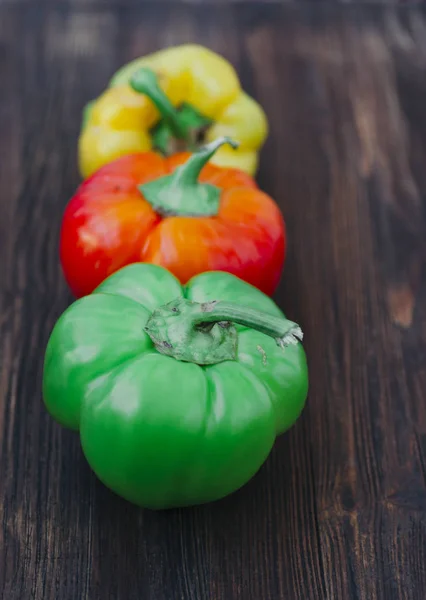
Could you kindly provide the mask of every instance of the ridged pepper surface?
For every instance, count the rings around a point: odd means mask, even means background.
[[[237,75],[232,65],[221,56],[202,46],[188,44],[161,50],[135,60],[121,68],[112,79],[107,89],[96,99],[90,102],[85,108],[82,130],[79,142],[79,163],[82,176],[86,178],[103,165],[123,155],[152,150],[168,155],[181,151],[193,151],[199,146],[223,136],[229,136],[239,142],[238,152],[232,152],[224,146],[212,159],[215,165],[237,168],[253,175],[257,168],[259,152],[267,135],[267,119],[261,106],[242,89]]]
[[[95,473],[112,490],[133,503],[155,509],[198,504],[218,499],[240,488],[256,473],[268,456],[276,437],[294,424],[303,409],[308,389],[307,369],[300,328],[286,318],[272,300],[255,288],[228,273],[214,272],[198,275],[184,287],[164,268],[148,264],[137,264],[125,267],[107,279],[91,294],[74,302],[59,319],[52,332],[46,352],[43,379],[44,400],[50,414],[63,426],[79,431],[84,454]]]
[[[285,226],[279,208],[269,196],[259,190],[251,177],[239,170],[220,167],[206,163],[225,143],[236,146],[226,138],[211,143],[193,154],[183,153],[165,159],[152,152],[126,156],[104,166],[81,185],[66,208],[62,224],[60,246],[61,261],[66,280],[77,297],[90,293],[108,276],[125,265],[136,262],[149,262],[166,267],[184,284],[192,277],[201,272],[215,270],[231,272],[270,295],[274,292],[280,278],[285,256]]]

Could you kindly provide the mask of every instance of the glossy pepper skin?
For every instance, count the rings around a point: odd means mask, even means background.
[[[151,264],[135,264],[122,269],[107,279],[94,292],[71,305],[58,320],[49,340],[44,363],[43,390],[45,404],[50,414],[63,426],[79,431],[83,450],[91,467],[103,483],[122,497],[141,506],[156,509],[200,504],[221,498],[243,486],[257,471],[268,456],[276,437],[294,424],[303,409],[308,387],[306,359],[300,340],[302,336],[299,326],[286,319],[272,300],[255,288],[230,274],[219,272],[204,273],[194,278],[184,287],[165,269]]]
[[[258,103],[243,91],[234,68],[221,56],[202,46],[189,44],[165,49],[135,60],[121,68],[112,79],[107,89],[96,99],[86,105],[79,145],[79,163],[82,176],[86,178],[103,165],[123,155],[156,149],[169,155],[178,149],[193,151],[198,142],[207,143],[225,135],[237,140],[240,144],[237,153],[224,147],[213,157],[214,164],[227,167],[238,168],[252,175],[256,172],[259,152],[267,135],[267,122],[264,112]],[[167,143],[164,137],[167,130]]]
[[[125,265],[136,262],[148,262],[166,267],[183,283],[200,272],[218,270],[230,272],[257,287],[267,294],[272,295],[280,279],[285,256],[285,226],[279,208],[269,196],[259,190],[251,177],[238,170],[220,168],[206,162],[228,139],[219,139],[192,155],[185,153],[163,158],[154,153],[144,153],[123,157],[103,167],[81,185],[66,208],[61,228],[60,253],[64,275],[75,296],[80,297],[92,292],[106,277]]]

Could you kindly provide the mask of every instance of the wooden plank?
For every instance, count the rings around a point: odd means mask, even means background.
[[[0,596],[12,600],[141,599],[148,600],[381,599],[423,599],[425,584],[426,336],[424,261],[426,177],[426,22],[424,10],[317,6],[295,8],[270,5],[173,6],[156,3],[148,6],[78,10],[54,5],[0,8],[0,63],[4,81],[0,101],[0,248],[2,263],[0,290]],[[89,471],[75,434],[61,430],[44,412],[40,392],[42,356],[51,328],[71,299],[59,270],[57,247],[62,210],[78,183],[75,152],[82,106],[101,91],[110,76],[124,62],[161,46],[197,40],[226,55],[238,68],[246,88],[264,104],[272,131],[261,158],[260,183],[279,202],[287,223],[290,250],[276,301],[304,327],[311,380],[309,403],[299,423],[278,441],[268,461],[254,480],[227,500],[199,508],[156,513],[139,510],[111,494]]]
[[[32,6],[36,5],[45,8],[71,8],[75,10],[106,9],[129,8],[146,8],[154,6],[158,9],[158,5],[165,7],[172,7],[179,5],[187,8],[196,7],[231,6],[235,5],[241,7],[248,6],[249,8],[253,6],[278,6],[282,5],[290,7],[295,5],[314,8],[317,0],[0,0],[0,6],[8,7],[21,6]],[[326,0],[323,4],[329,4],[334,6],[342,4],[346,6],[351,5],[406,6],[407,0]],[[412,5],[421,4],[422,0],[411,2]]]

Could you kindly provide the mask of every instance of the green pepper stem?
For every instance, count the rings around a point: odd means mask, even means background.
[[[175,215],[184,216],[213,216],[218,215],[221,191],[218,187],[207,183],[201,183],[198,179],[202,169],[217,150],[226,143],[235,149],[239,146],[236,142],[227,137],[221,137],[193,153],[185,163],[177,168],[173,173],[139,186],[139,189],[145,198],[158,213],[167,216]]]
[[[179,298],[155,310],[148,319],[145,329],[159,352],[176,359],[201,365],[218,363],[227,360],[235,360],[237,355],[238,334],[234,323],[256,330],[273,338],[282,349],[303,339],[301,328],[295,323],[283,317],[279,317],[233,303],[218,301],[202,303],[192,302],[184,298]]]
[[[188,141],[189,132],[180,118],[179,113],[172,104],[167,96],[161,88],[159,84],[157,75],[149,69],[145,68],[141,68],[133,74],[130,80],[130,85],[134,91],[145,95],[151,100],[158,110],[172,132],[176,138]]]
[[[202,305],[203,313],[194,318],[194,324],[210,323],[215,322],[230,322],[244,326],[258,331],[275,339],[279,346],[285,347],[291,344],[295,344],[303,339],[303,334],[301,329],[297,324],[282,317],[278,317],[253,309],[243,307],[238,304],[219,301],[206,303]]]

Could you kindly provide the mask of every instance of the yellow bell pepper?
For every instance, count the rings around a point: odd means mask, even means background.
[[[222,146],[210,162],[220,166],[238,168],[252,175],[257,171],[258,153],[264,142],[268,131],[267,119],[260,105],[243,91],[234,68],[222,57],[208,49],[197,45],[184,45],[165,49],[135,60],[121,68],[111,80],[108,88],[85,108],[82,130],[79,141],[79,165],[82,176],[86,178],[104,164],[126,154],[155,150],[165,155],[184,150],[194,151],[198,146],[226,135],[240,143],[237,151]]]

